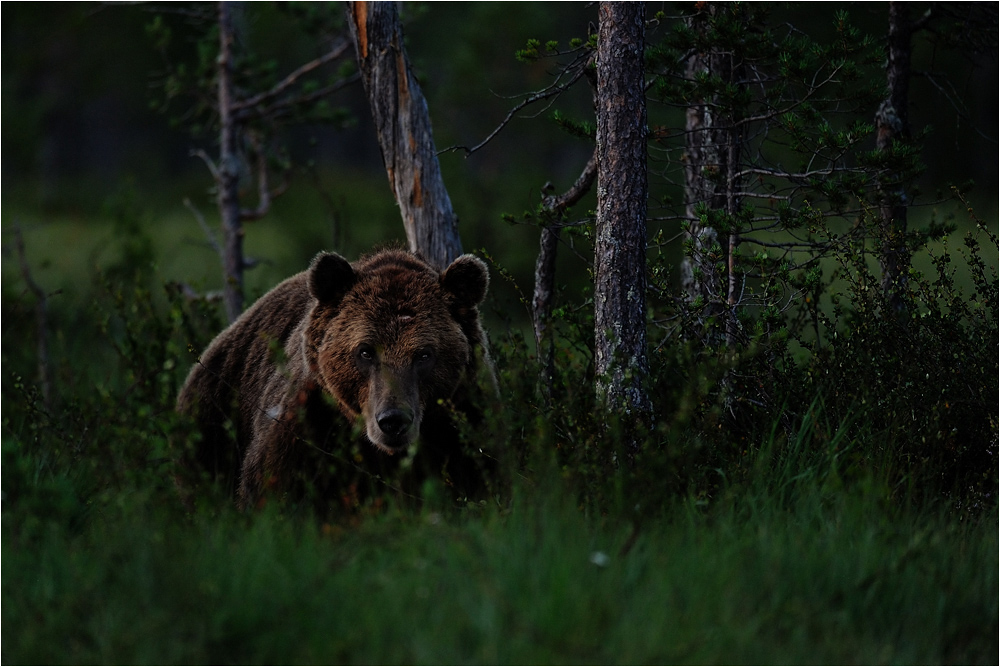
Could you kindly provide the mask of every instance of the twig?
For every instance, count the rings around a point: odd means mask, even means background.
[[[201,159],[207,166],[215,182],[218,183],[220,179],[220,175],[217,166],[204,150],[200,149],[195,149],[190,152],[190,155]]]
[[[189,284],[185,282],[178,284],[184,298],[188,301],[204,300],[206,302],[221,302],[223,298],[223,292],[218,290],[200,293]]]
[[[215,235],[206,222],[203,215],[193,204],[189,198],[185,197],[182,202],[188,210],[191,211],[196,220],[207,238],[210,245],[217,254],[222,258],[222,250]]]
[[[556,96],[565,91],[582,77],[592,56],[588,54],[586,60],[578,59],[579,61],[562,72],[559,76],[572,69],[573,73],[569,80],[561,84],[556,83],[549,87],[530,95],[512,108],[498,126],[482,141],[471,148],[457,145],[443,149],[440,153],[462,150],[467,157],[481,149],[499,134],[511,121],[519,111],[536,102]]]
[[[556,196],[548,196],[543,199],[543,205],[549,213],[561,213],[567,208],[576,204],[591,188],[597,173],[597,155],[595,150],[575,183],[563,194]]]
[[[271,105],[259,112],[258,116],[274,119],[280,118],[290,113],[294,107],[305,105],[334,93],[361,80],[360,72],[308,94],[304,94],[298,97],[282,100]]]
[[[256,168],[258,179],[258,206],[254,209],[240,209],[240,221],[254,221],[264,217],[269,212],[272,200],[285,192],[288,186],[287,171],[283,174],[283,184],[273,191],[270,188],[266,155],[260,144],[259,137],[253,132],[248,132],[247,137],[256,156]]]
[[[960,119],[968,121],[974,131],[982,137],[992,143],[997,143],[997,137],[988,135],[973,122],[966,106],[957,100],[937,80],[930,71],[913,71],[914,75],[923,77],[934,86],[947,101],[957,113]]]
[[[302,77],[314,70],[342,56],[350,45],[346,39],[342,39],[332,47],[330,51],[322,56],[302,65],[287,76],[270,89],[247,99],[232,104],[232,110],[242,118],[250,114],[252,109],[269,102],[281,95],[294,85]],[[262,116],[266,113],[258,113]]]

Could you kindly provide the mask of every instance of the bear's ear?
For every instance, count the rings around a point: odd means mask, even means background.
[[[309,292],[321,303],[335,305],[349,292],[356,282],[357,277],[349,262],[338,254],[325,252],[317,255],[311,263],[308,279]]]
[[[489,282],[489,276],[486,264],[479,258],[470,254],[466,254],[459,257],[445,270],[440,279],[443,289],[454,297],[454,305],[464,309],[473,308],[480,304],[485,297]]]

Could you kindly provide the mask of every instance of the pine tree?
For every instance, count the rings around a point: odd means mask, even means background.
[[[597,69],[597,161],[598,199],[594,253],[595,271],[594,304],[595,354],[598,394],[611,409],[619,409],[643,421],[648,419],[651,408],[645,385],[648,373],[646,342],[646,202],[647,198],[646,157],[647,120],[644,87],[644,48],[645,6],[641,3],[602,2],[599,7],[599,31],[596,57]]]

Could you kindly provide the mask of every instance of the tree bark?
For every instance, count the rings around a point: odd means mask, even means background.
[[[723,156],[712,128],[714,121],[713,107],[703,100],[688,107],[686,114],[686,148],[684,165],[685,181],[685,213],[688,225],[685,235],[690,249],[681,265],[681,275],[682,287],[689,301],[701,300],[708,308],[717,310],[720,277],[716,267],[718,259],[718,232],[707,222],[702,222],[698,214],[698,205],[704,204],[713,209],[721,209],[724,201],[710,175],[718,172],[723,162]],[[687,67],[687,77],[692,79],[701,72],[711,71],[712,55],[698,53],[692,56]]]
[[[702,220],[698,212],[701,205],[734,216],[738,209],[736,173],[739,159],[739,140],[732,128],[733,123],[714,95],[709,98],[693,100],[686,111],[685,194],[685,214],[688,225],[685,235],[688,250],[681,266],[682,289],[689,302],[701,305],[700,322],[707,327],[705,343],[712,345],[720,343],[724,334],[727,342],[732,343],[735,336],[735,317],[737,278],[734,265],[737,240],[735,232],[722,239],[711,222]],[[693,82],[705,73],[731,84],[735,77],[732,55],[710,47],[706,52],[696,52],[689,57],[685,76]],[[714,3],[704,3],[702,13],[691,18],[691,26],[695,31],[706,32],[708,16],[720,10]],[[717,320],[726,317],[725,327]]]
[[[597,129],[598,181],[595,257],[595,356],[598,394],[608,408],[623,411],[644,420],[652,413],[645,387],[648,370],[646,347],[646,290],[647,132],[646,103],[644,87],[644,33],[645,7],[643,3],[601,2],[599,6],[599,29],[597,53]]]
[[[244,296],[243,290],[244,280],[243,231],[239,197],[240,156],[239,151],[239,122],[234,113],[234,98],[232,78],[232,66],[234,31],[232,3],[223,1],[218,3],[218,14],[220,41],[220,48],[217,60],[218,111],[220,124],[220,154],[215,176],[217,191],[217,203],[221,218],[224,283],[223,288],[224,304],[228,320],[232,322],[242,313]]]
[[[876,113],[876,145],[879,152],[890,153],[894,143],[907,141],[910,136],[907,108],[911,70],[911,45],[912,27],[907,2],[889,2],[889,21],[888,58],[886,67],[888,95]],[[889,175],[890,184],[882,189],[880,211],[882,238],[880,257],[883,291],[893,312],[900,315],[905,309],[905,297],[910,257],[906,242],[908,197],[902,182],[903,175],[897,172]]]
[[[411,70],[406,52],[396,2],[353,2],[347,6],[347,20],[355,46],[360,70],[369,101],[388,178],[402,216],[410,248],[439,269],[443,269],[462,253],[456,218],[442,178],[433,138],[427,105],[418,83]]]
[[[553,297],[555,290],[555,268],[560,231],[557,225],[550,225],[542,228],[540,236],[540,245],[535,267],[535,277],[532,305],[532,317],[537,359],[539,366],[541,392],[546,401],[551,397],[552,383],[554,372],[554,342],[551,335],[550,327],[552,311]]]

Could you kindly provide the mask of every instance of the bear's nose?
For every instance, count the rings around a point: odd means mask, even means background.
[[[376,418],[380,429],[386,434],[392,437],[398,437],[407,431],[413,421],[412,415],[407,411],[396,408],[385,410]]]

